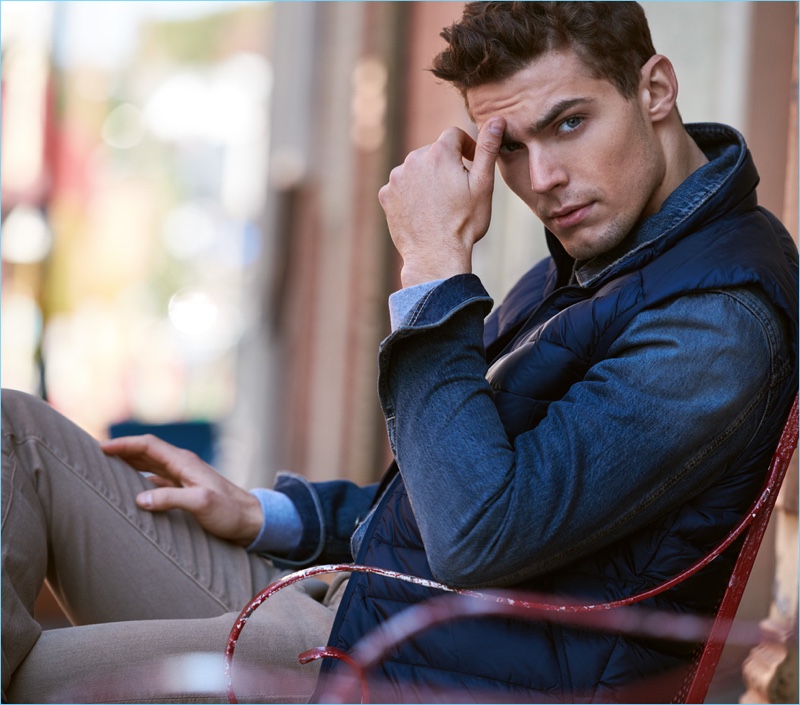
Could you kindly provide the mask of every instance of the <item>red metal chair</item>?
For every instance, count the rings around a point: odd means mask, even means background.
[[[355,670],[360,679],[362,702],[368,702],[369,696],[365,675],[367,670],[380,662],[392,648],[435,624],[463,617],[501,614],[579,624],[586,627],[609,629],[630,634],[644,634],[666,638],[690,638],[701,643],[686,679],[674,702],[700,703],[704,700],[724,646],[729,637],[734,619],[779,491],[798,441],[798,401],[796,397],[774,455],[762,490],[748,512],[717,547],[684,571],[654,588],[618,601],[600,604],[550,604],[542,596],[509,592],[485,593],[449,587],[438,582],[372,567],[353,564],[322,565],[295,572],[265,588],[243,609],[231,631],[225,653],[225,673],[230,703],[237,703],[232,681],[232,661],[237,640],[249,617],[272,594],[296,582],[319,574],[341,572],[368,572],[478,599],[460,600],[437,598],[412,606],[363,638],[349,655],[333,647],[319,647],[298,655],[303,664],[326,656],[345,661]],[[666,620],[659,614],[649,614],[640,610],[634,612],[624,609],[665,591],[700,571],[742,535],[746,534],[714,620],[687,615],[670,615]],[[345,702],[347,698],[335,683],[328,701]],[[744,629],[736,640],[753,640],[753,634]]]

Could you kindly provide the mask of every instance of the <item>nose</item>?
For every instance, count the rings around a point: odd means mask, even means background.
[[[553,153],[545,149],[529,148],[529,174],[531,190],[537,193],[544,194],[559,186],[565,185],[567,181],[567,175],[563,166]]]

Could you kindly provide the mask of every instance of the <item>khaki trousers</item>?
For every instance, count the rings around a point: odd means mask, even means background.
[[[123,462],[105,455],[94,439],[39,400],[20,392],[2,391],[2,690],[8,702],[226,702],[223,657],[228,635],[241,609],[258,591],[283,574],[267,560],[204,532],[186,512],[150,513],[137,509],[133,497],[150,483]],[[331,585],[317,580],[306,581],[275,594],[254,613],[238,641],[233,668],[235,692],[242,702],[302,702],[310,698],[319,664],[299,665],[296,657],[300,651],[326,643],[346,579],[341,575]],[[34,603],[45,579],[74,627],[43,631],[33,616]]]

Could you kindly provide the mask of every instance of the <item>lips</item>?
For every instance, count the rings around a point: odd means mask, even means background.
[[[553,212],[550,217],[554,224],[559,228],[564,229],[576,226],[587,217],[592,207],[591,203],[574,206],[568,206]]]

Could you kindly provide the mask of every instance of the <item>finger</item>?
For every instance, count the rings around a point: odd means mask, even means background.
[[[118,457],[126,462],[137,470],[145,472],[156,472],[162,463],[153,458],[151,449],[154,443],[154,438],[147,435],[141,436],[129,436],[116,438],[101,442],[100,446],[104,453]]]
[[[147,490],[137,495],[136,502],[139,507],[148,511],[164,511],[177,508],[196,514],[201,512],[208,508],[210,494],[207,489],[199,487],[186,488],[178,487],[164,487],[156,489]]]
[[[473,162],[470,172],[470,183],[479,190],[492,189],[494,182],[494,169],[499,153],[505,128],[505,119],[498,117],[493,117],[484,124],[479,133],[474,148]]]
[[[186,463],[187,451],[176,447],[157,437],[149,434],[138,436],[130,436],[117,438],[101,442],[101,448],[105,453],[119,457],[137,470],[154,473],[168,478],[180,481],[183,467]]]
[[[464,158],[471,159],[474,152],[475,142],[473,138],[465,131],[457,127],[450,127],[442,132],[436,144],[444,145],[459,153]],[[430,145],[426,148],[429,149],[434,145]]]

